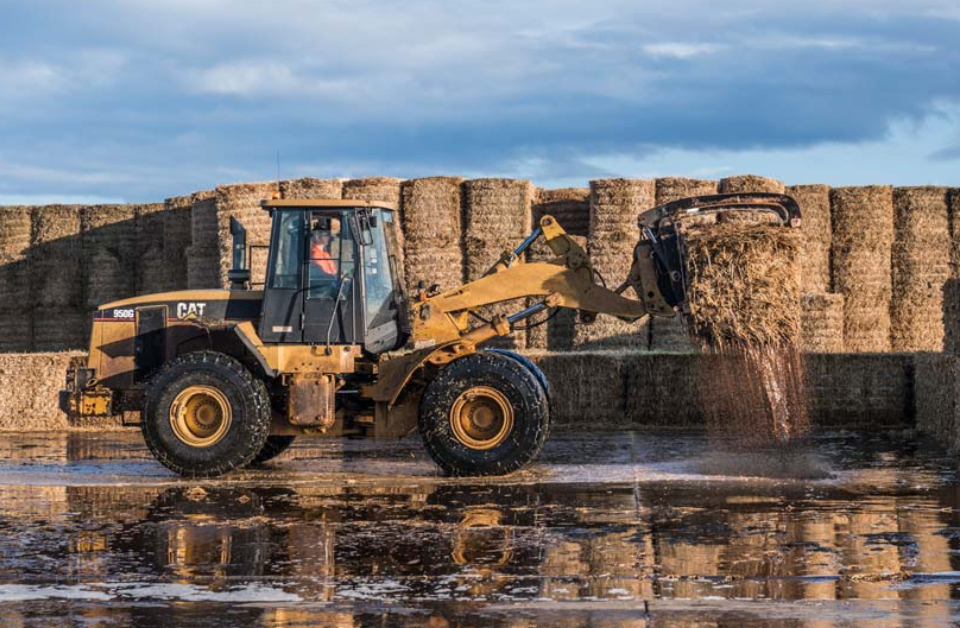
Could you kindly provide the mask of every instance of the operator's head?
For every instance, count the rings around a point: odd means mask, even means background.
[[[312,232],[311,240],[313,244],[319,244],[323,246],[327,246],[331,239],[331,235],[329,231],[325,230],[316,230]]]

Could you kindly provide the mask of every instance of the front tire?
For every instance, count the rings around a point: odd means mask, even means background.
[[[143,436],[150,450],[160,463],[184,477],[215,477],[250,464],[266,445],[271,422],[269,395],[263,382],[256,378],[234,358],[217,352],[205,351],[180,356],[165,366],[151,381],[146,394],[142,425]]]
[[[549,432],[549,402],[545,391],[534,375],[522,364],[504,355],[482,352],[461,358],[447,365],[427,387],[421,401],[419,429],[428,453],[448,476],[491,476],[504,475],[522,468],[538,455]]]

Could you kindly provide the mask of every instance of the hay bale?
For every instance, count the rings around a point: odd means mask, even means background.
[[[247,230],[247,245],[269,245],[271,222],[270,214],[260,207],[261,200],[271,199],[278,185],[274,182],[262,182],[219,186],[215,190],[216,235],[215,242],[219,266],[217,283],[210,287],[218,286],[222,288],[230,287],[226,275],[232,264],[232,239],[229,226],[231,217],[237,218]],[[253,283],[263,283],[265,276],[265,259],[251,259],[251,275]],[[206,244],[199,244],[195,241],[193,245],[198,254],[204,254],[210,247]],[[204,267],[205,259],[197,263]],[[208,211],[204,205],[203,211]]]
[[[137,247],[136,222],[136,207],[132,205],[97,205],[82,207],[80,211],[84,294],[87,307],[91,310],[102,304],[131,296],[135,294]]]
[[[830,251],[832,234],[830,208],[830,186],[814,184],[790,186],[786,189],[786,193],[795,199],[800,207],[802,220],[801,231],[803,238],[801,277],[801,285],[804,293],[814,294],[828,292],[831,286],[830,275]]]
[[[834,292],[844,294],[844,336],[845,350],[852,352],[881,352],[890,350],[890,306],[892,281],[891,270],[891,250],[894,232],[893,221],[893,196],[891,186],[867,186],[836,188],[831,191],[832,240],[831,244]]]
[[[368,177],[345,181],[342,186],[342,198],[352,200],[381,201],[389,202],[399,207],[400,203],[400,185],[403,179],[392,177]]]
[[[64,375],[71,360],[83,354],[74,352],[54,353],[10,354],[0,355],[0,377],[5,384],[0,390],[0,431],[62,431],[69,427],[67,418],[58,408],[58,391],[62,389]]]
[[[137,294],[145,294],[158,293],[165,290],[166,275],[164,267],[164,251],[163,247],[164,225],[164,214],[165,204],[160,203],[138,205],[135,209],[136,219],[136,264],[137,274],[134,291]]]
[[[33,307],[75,307],[79,310],[83,305],[82,278],[82,260],[80,205],[50,205],[36,208],[32,215],[31,242],[28,259]]]
[[[4,307],[0,312],[0,352],[4,353],[17,352],[35,351],[34,338],[34,316],[29,309]]]
[[[194,193],[190,195],[169,198],[164,201],[163,224],[164,289],[169,291],[184,289],[187,284],[187,266],[186,249],[192,245],[192,205],[200,199],[213,195],[213,190]]]
[[[603,423],[619,426],[625,426],[625,401],[627,397],[625,371],[626,353],[617,351],[599,352],[537,353],[529,354],[532,360],[542,369],[548,380],[553,383],[551,401],[551,420],[554,425],[584,426],[587,416],[591,428]],[[576,383],[576,385],[563,385],[567,383]]]
[[[632,426],[689,427],[702,425],[703,418],[698,402],[701,383],[701,365],[705,357],[697,354],[677,355],[658,353],[635,353],[625,356],[625,401],[626,423]]]
[[[843,295],[822,293],[802,295],[801,303],[802,350],[806,352],[815,353],[838,353],[843,351],[844,345],[843,341],[844,301]]]
[[[687,238],[686,275],[690,308],[690,322],[694,333],[706,345],[721,352],[739,346],[780,346],[797,342],[800,336],[800,294],[799,263],[801,239],[798,230],[766,225],[718,225],[712,229],[692,234]]]
[[[509,179],[475,179],[463,183],[464,203],[464,244],[466,281],[479,279],[497,261],[504,252],[513,250],[531,231],[534,188],[529,181]],[[486,317],[512,314],[526,306],[523,300],[514,301],[484,308],[481,314]],[[516,332],[509,337],[494,339],[491,345],[512,348],[522,348],[526,341],[524,333]]]
[[[914,412],[917,428],[944,443],[950,443],[955,449],[960,437],[960,402],[960,359],[956,355],[921,353],[914,356]]]
[[[786,190],[782,181],[755,175],[740,175],[721,179],[719,185],[719,192],[724,194],[755,193],[761,192],[782,194]],[[717,216],[717,221],[730,224],[778,223],[778,218],[769,212],[757,211],[737,211],[724,213]]]
[[[92,315],[74,308],[57,311],[37,311],[32,319],[33,350],[44,352],[72,351],[86,349],[88,345],[92,322]]]
[[[839,354],[811,354],[806,357],[805,372],[809,410],[819,426],[850,429],[863,428],[882,428],[901,425],[913,419],[913,356],[902,354],[843,353]]]
[[[0,211],[0,263],[6,263],[10,261],[20,261],[25,259],[30,245],[31,231],[31,220],[32,208],[24,206],[1,206]]]
[[[402,185],[402,227],[404,235],[404,276],[408,295],[413,299],[420,281],[428,287],[436,283],[444,291],[457,287],[464,282],[464,256],[461,242],[463,230],[461,177],[431,177],[405,181]]]
[[[215,190],[212,194],[199,196],[192,201],[191,208],[191,231],[190,246],[195,246],[209,248],[217,246],[218,233],[217,202]]]
[[[322,179],[311,177],[280,181],[279,188],[281,199],[341,199],[342,183],[340,179]]]
[[[891,347],[893,351],[942,351],[944,347],[944,291],[951,274],[951,247],[948,208],[948,189],[940,187],[926,186],[922,187],[898,188],[894,190],[894,242],[892,246],[892,294],[890,314]]]
[[[633,250],[639,240],[638,215],[655,205],[655,183],[651,180],[627,179],[603,179],[591,181],[590,210],[590,222],[587,249],[593,267],[600,275],[610,289],[616,288],[628,275],[632,264]],[[600,314],[594,323],[578,325],[575,346],[581,349],[625,348],[647,350],[650,342],[648,319],[633,323],[628,323],[611,316]]]
[[[220,248],[208,247],[197,247],[191,246],[186,252],[187,265],[186,278],[186,288],[191,289],[215,289],[220,287]]]
[[[540,219],[545,215],[552,215],[568,234],[586,237],[589,233],[590,218],[589,201],[590,192],[589,188],[573,188],[549,189],[537,188],[533,207],[534,227],[538,225]]]
[[[659,205],[690,197],[716,194],[718,190],[718,185],[716,181],[681,177],[663,177],[656,180],[656,204]]]

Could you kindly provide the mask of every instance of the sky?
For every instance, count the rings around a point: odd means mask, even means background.
[[[446,174],[529,178],[544,187],[583,186],[591,178],[677,176],[713,178],[753,172],[793,183],[960,185],[960,0],[644,1],[493,0],[477,1],[274,0],[270,2],[214,0],[0,0],[0,203],[153,201],[225,183],[277,179],[298,177],[423,176]]]

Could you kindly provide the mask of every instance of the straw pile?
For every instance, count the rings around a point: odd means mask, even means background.
[[[891,250],[894,233],[892,188],[888,186],[834,188],[831,193],[832,235],[831,245],[834,291],[844,294],[844,342],[846,351],[859,352],[882,352],[890,350]]]
[[[339,179],[322,179],[310,177],[280,181],[279,186],[281,197],[285,199],[341,199],[342,183]]]
[[[192,244],[192,206],[196,200],[212,195],[212,191],[203,191],[189,195],[169,198],[164,201],[163,234],[164,269],[164,290],[177,290],[186,289],[188,273],[187,250]]]
[[[428,288],[436,283],[442,292],[462,285],[464,278],[464,258],[461,242],[463,230],[461,178],[439,176],[405,181],[402,185],[404,249],[404,274],[408,296],[412,299],[416,296],[418,283],[422,281]]]
[[[808,428],[800,347],[801,342],[799,261],[801,240],[798,232],[778,226],[758,224],[721,224],[711,229],[690,234],[687,240],[687,277],[691,329],[703,347],[718,355],[705,363],[702,371],[701,404],[708,426],[716,432],[735,432],[737,445],[777,444],[789,442],[803,435]]]
[[[132,296],[135,290],[137,247],[135,220],[136,216],[135,205],[97,205],[83,207],[80,211],[85,302],[89,311],[102,304]]]
[[[471,180],[464,183],[464,242],[466,279],[470,281],[478,279],[507,251],[512,251],[531,231],[534,188],[528,181],[509,179],[494,179],[488,178]],[[506,316],[525,308],[523,300],[516,300],[482,309],[481,315],[486,318],[498,314]],[[525,344],[525,334],[516,331],[509,337],[494,339],[491,345],[512,348],[522,348]]]
[[[0,351],[29,351],[32,347],[32,311],[29,306],[24,309],[23,302],[28,299],[31,292],[30,279],[27,258],[30,243],[31,223],[31,207],[0,207]]]
[[[633,251],[639,239],[638,214],[655,205],[655,183],[650,180],[626,179],[604,179],[591,181],[590,212],[590,226],[588,238],[588,253],[594,269],[604,280],[608,288],[615,289],[628,275],[632,265]],[[601,313],[593,324],[577,326],[575,346],[580,349],[596,349],[625,348],[645,350],[649,348],[649,332],[648,317],[639,322],[629,323]]]
[[[164,224],[164,215],[163,211],[166,206],[162,203],[154,203],[135,206],[136,234],[136,262],[137,276],[134,290],[136,294],[149,294],[161,292],[165,289],[166,277],[164,266],[164,251],[163,246]]]
[[[837,294],[822,293],[804,295],[801,299],[802,347],[805,352],[816,353],[838,353],[843,351],[844,347],[843,341],[844,301],[843,295]]]
[[[719,192],[725,194],[754,193],[762,192],[783,194],[785,190],[784,183],[778,180],[755,175],[740,175],[721,179],[719,185]],[[730,224],[747,224],[771,222],[777,222],[778,218],[768,212],[758,211],[737,211],[720,214],[717,218],[718,221]]]
[[[35,350],[56,350],[83,346],[89,327],[83,296],[81,229],[80,206],[52,205],[35,208],[32,214],[31,245],[28,255],[31,288]]]
[[[951,243],[949,233],[948,198],[946,187],[925,187],[897,188],[894,192],[894,242],[892,248],[892,295],[890,313],[891,349],[896,352],[917,351],[941,352],[944,347],[944,288],[951,274]]]
[[[828,292],[831,286],[830,275],[831,220],[830,211],[830,186],[814,184],[790,186],[785,192],[796,200],[800,208],[802,220],[801,229],[803,240],[801,275],[801,285],[804,293],[815,294]]]
[[[400,187],[402,179],[391,177],[368,177],[345,181],[342,186],[342,198],[352,200],[381,201],[390,202],[399,207],[400,201]]]

